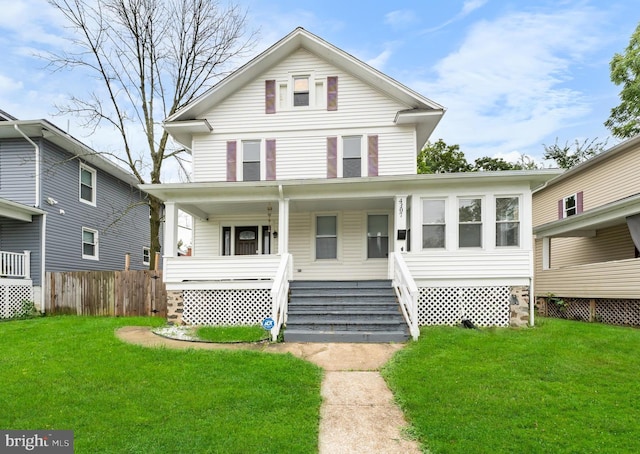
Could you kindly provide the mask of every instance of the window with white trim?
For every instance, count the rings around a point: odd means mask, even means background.
[[[96,170],[80,162],[79,183],[79,201],[95,206],[96,204],[96,177],[97,173]]]
[[[574,194],[567,197],[563,198],[563,214],[564,218],[577,214],[577,194]]]
[[[342,138],[343,148],[343,177],[347,178],[350,177],[362,177],[362,136],[346,136]]]
[[[261,157],[261,140],[253,140],[251,141],[242,141],[242,170],[243,174],[242,181],[260,181],[261,171],[260,167]]]
[[[520,230],[519,209],[519,197],[496,197],[496,247],[500,247],[519,246]]]
[[[482,198],[459,199],[458,210],[459,234],[459,239],[458,246],[461,248],[473,247],[478,248],[482,247]]]
[[[445,208],[446,204],[444,199],[424,199],[422,202],[423,206],[422,239],[422,249],[444,249],[446,246],[446,221]]]
[[[98,232],[99,231],[83,227],[82,230],[82,259],[97,260],[99,259]]]
[[[294,107],[306,106],[310,106],[310,78],[307,74],[306,76],[293,76],[293,103]]]
[[[148,247],[143,247],[143,265],[149,265],[150,263],[150,248]]]
[[[316,236],[315,245],[316,259],[318,260],[331,259],[337,259],[337,217],[334,215],[318,215],[316,218]]]
[[[388,215],[381,215],[374,214],[368,215],[367,224],[367,258],[387,258],[389,250],[389,240]]]

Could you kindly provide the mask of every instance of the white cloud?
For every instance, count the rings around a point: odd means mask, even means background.
[[[597,16],[592,9],[581,8],[577,10],[563,10],[550,13],[515,13],[503,16],[493,21],[482,21],[474,24],[457,50],[441,60],[434,67],[436,79],[430,82],[415,82],[411,84],[429,97],[446,106],[448,111],[435,134],[448,142],[467,144],[463,150],[469,159],[524,149],[535,144],[541,149],[540,141],[547,135],[587,114],[591,108],[582,93],[565,87],[563,83],[571,79],[571,67],[598,46]]]
[[[409,10],[397,10],[389,12],[385,16],[385,23],[389,24],[394,28],[404,28],[411,25],[415,23],[418,19],[416,15],[413,11]]]
[[[452,18],[437,26],[426,29],[421,33],[428,33],[439,30],[453,23],[462,19],[474,11],[480,8],[486,4],[488,0],[466,0],[463,5],[462,10]]]

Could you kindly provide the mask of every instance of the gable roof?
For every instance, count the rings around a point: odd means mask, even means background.
[[[164,123],[165,128],[173,135],[174,131],[179,135],[185,128],[178,132],[179,122],[194,121],[230,95],[299,49],[304,49],[332,64],[408,107],[404,110],[397,113],[395,121],[399,123],[418,123],[418,145],[422,147],[446,110],[444,107],[414,91],[344,51],[302,28],[299,27],[225,78],[193,101],[166,119]],[[201,130],[208,126],[199,124]]]
[[[614,158],[618,154],[629,150],[638,147],[638,152],[640,152],[640,135],[638,135],[619,143],[589,159],[565,171],[565,172],[549,181],[536,192],[540,192],[555,184],[559,183],[572,176],[580,173],[606,160]]]
[[[47,120],[42,119],[40,120],[12,120],[0,121],[0,140],[5,139],[24,139],[22,132],[32,139],[37,138],[43,138],[48,141],[77,156],[89,164],[135,187],[140,183],[133,175],[114,163],[106,159],[98,152],[94,150],[59,128]]]

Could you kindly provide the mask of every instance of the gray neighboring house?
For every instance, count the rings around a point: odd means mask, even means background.
[[[137,181],[132,175],[106,159],[47,120],[33,120],[21,121],[0,110],[0,318],[12,316],[23,300],[32,300],[42,310],[44,306],[43,275],[50,271],[108,270],[124,269],[126,252],[130,254],[131,269],[146,269],[149,262],[149,209],[145,202],[146,194],[137,188]]]

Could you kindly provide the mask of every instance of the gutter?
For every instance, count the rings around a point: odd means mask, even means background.
[[[17,124],[14,124],[14,129],[20,134],[34,147],[35,151],[35,185],[35,202],[34,207],[39,208],[40,206],[40,201],[41,197],[40,194],[41,190],[40,173],[40,147],[34,142],[21,130]]]

